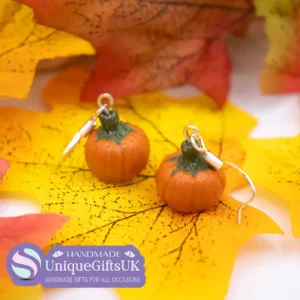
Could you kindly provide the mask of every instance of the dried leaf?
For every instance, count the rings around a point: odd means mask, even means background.
[[[246,140],[243,144],[247,151],[247,158],[244,168],[257,184],[269,189],[280,197],[288,204],[292,223],[293,234],[298,237],[300,236],[300,201],[299,203],[300,195],[300,134],[296,138],[289,138]]]
[[[226,44],[223,38],[224,33],[232,31],[237,25],[240,29],[248,22],[254,11],[251,1],[240,0],[228,1],[224,0],[210,1],[197,0],[187,1],[124,1],[116,0],[103,2],[78,0],[73,1],[63,0],[56,0],[47,5],[43,2],[35,0],[17,0],[32,7],[39,23],[72,33],[91,41],[97,52],[97,60],[95,68],[84,89],[82,96],[83,101],[95,101],[97,95],[103,92],[110,92],[116,96],[126,96],[146,91],[157,90],[186,83],[196,86],[213,98],[220,108],[226,101],[229,85],[230,59]]]
[[[25,98],[28,94],[34,75],[37,64],[40,60],[58,57],[74,56],[84,54],[94,54],[94,50],[90,44],[82,39],[61,31],[51,28],[36,24],[33,19],[33,12],[29,7],[22,5],[11,0],[2,0],[0,4],[0,96],[8,97]]]
[[[200,127],[210,149],[223,158],[229,159],[241,165],[245,158],[245,152],[234,137],[245,137],[254,125],[256,121],[230,104],[222,111],[216,111],[210,99],[204,96],[200,96],[184,101],[175,101],[161,93],[147,94],[118,100],[116,104],[122,119],[139,125],[148,135],[151,145],[151,155],[148,167],[132,182],[116,185],[99,182],[89,171],[84,160],[83,145],[78,146],[69,158],[58,167],[58,163],[62,150],[77,129],[96,109],[95,105],[79,103],[81,79],[89,77],[89,69],[84,66],[72,66],[56,77],[44,90],[44,96],[53,109],[48,113],[32,112],[5,108],[0,111],[12,129],[8,134],[7,125],[2,125],[0,131],[4,143],[10,138],[9,147],[16,147],[16,152],[12,152],[11,159],[14,163],[6,179],[3,183],[6,190],[23,190],[40,200],[44,212],[62,213],[71,217],[71,221],[55,237],[52,242],[67,245],[97,245],[108,244],[115,245],[132,244],[138,247],[145,257],[147,283],[145,287],[140,289],[121,289],[120,293],[124,299],[181,299],[196,294],[202,299],[223,299],[226,293],[232,266],[239,247],[254,234],[265,232],[278,232],[278,227],[264,214],[250,207],[245,209],[242,226],[237,225],[237,210],[239,203],[227,197],[223,198],[217,208],[206,213],[183,215],[173,212],[158,199],[155,188],[155,173],[163,157],[176,150],[183,138],[182,132],[183,126],[191,123]],[[236,184],[234,174],[226,171],[229,186]]]
[[[270,45],[266,59],[264,69],[261,78],[261,88],[264,93],[283,93],[300,92],[300,63],[299,54],[300,46],[299,21],[300,1],[280,0],[267,0],[269,1],[256,0],[255,3],[258,15],[266,18],[265,26],[265,30],[268,36]]]
[[[0,182],[7,171],[10,165],[10,163],[4,159],[0,157]]]

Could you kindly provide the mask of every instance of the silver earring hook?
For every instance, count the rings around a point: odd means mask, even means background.
[[[249,176],[239,167],[235,164],[229,161],[223,161],[223,163],[225,163],[238,170],[245,178],[248,182],[251,188],[252,192],[252,196],[244,203],[238,208],[238,224],[241,224],[242,216],[242,210],[252,202],[256,196],[256,189],[254,184]]]
[[[114,99],[110,94],[106,93],[100,95],[97,100],[97,103],[99,107],[93,116],[90,117],[84,124],[75,134],[71,141],[63,151],[61,161],[64,159],[79,142],[82,138],[87,137],[96,127],[97,126],[96,121],[99,116],[104,112],[109,115],[109,111],[111,111],[114,105]],[[103,103],[104,98],[109,100],[109,105]]]
[[[209,151],[207,149],[197,127],[193,125],[189,125],[184,128],[184,134],[186,138],[190,141],[195,150],[199,152],[204,154],[204,158],[213,168],[217,170],[222,168],[223,164],[225,163],[232,167],[236,169],[245,177],[249,184],[252,190],[252,195],[250,199],[241,205],[238,209],[238,224],[240,224],[242,219],[242,213],[243,209],[251,203],[254,199],[256,195],[256,190],[254,185],[250,177],[239,167],[235,164],[229,161],[223,161],[221,160]],[[189,131],[193,131],[190,135]]]

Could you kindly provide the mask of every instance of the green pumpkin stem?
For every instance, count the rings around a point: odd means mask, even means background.
[[[210,164],[205,161],[204,154],[199,152],[195,150],[190,141],[186,140],[182,142],[181,147],[182,153],[181,155],[173,156],[169,158],[169,161],[174,162],[176,162],[177,166],[175,168],[172,172],[172,176],[173,175],[180,171],[184,171],[189,173],[193,176],[194,176],[200,172],[213,169],[210,165]]]
[[[192,145],[190,141],[186,140],[184,141],[183,141],[181,145],[182,157],[184,161],[192,161],[197,159],[198,157],[198,152]]]
[[[107,115],[104,111],[99,117],[100,121],[103,127],[107,132],[112,131],[116,129],[120,121],[119,119],[118,112],[115,110],[113,110],[108,113]]]

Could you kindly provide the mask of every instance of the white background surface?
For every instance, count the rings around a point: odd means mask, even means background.
[[[226,300],[263,300],[267,299],[278,300],[300,300],[300,239],[296,239],[291,236],[291,226],[286,205],[273,193],[257,186],[258,196],[253,205],[268,214],[278,223],[286,235],[275,235],[267,234],[256,236],[244,244],[240,250],[234,266],[228,293]],[[297,95],[262,96],[259,89],[259,75],[267,49],[267,39],[263,36],[256,36],[245,39],[230,38],[229,44],[232,56],[233,67],[232,78],[232,86],[229,99],[237,106],[248,112],[257,118],[259,122],[257,126],[251,133],[251,137],[255,138],[276,137],[291,137],[300,133],[300,101]],[[105,289],[57,289],[50,292],[46,290],[45,300],[92,299],[113,300],[119,298],[113,290]],[[0,106],[7,106],[24,107],[35,110],[46,110],[47,108],[41,96],[41,90],[53,74],[47,73],[41,73],[36,78],[30,95],[26,101],[13,100],[0,102]],[[2,199],[0,203],[0,217],[40,212],[40,207],[11,199]],[[175,97],[194,95],[200,92],[193,87],[183,87],[165,91]],[[249,191],[245,190],[235,191],[236,198],[246,200]]]

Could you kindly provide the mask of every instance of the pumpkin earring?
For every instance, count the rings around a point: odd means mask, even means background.
[[[75,145],[84,137],[87,137],[85,148],[85,157],[87,165],[93,174],[99,179],[103,181],[114,183],[131,180],[143,170],[147,164],[149,159],[150,147],[149,141],[145,133],[139,127],[119,120],[118,112],[113,109],[114,103],[113,97],[109,94],[101,94],[97,101],[99,108],[93,116],[80,128],[64,151],[63,157],[70,152]],[[98,117],[102,126],[96,129],[96,123]],[[104,100],[108,100],[108,104],[104,104]]]
[[[255,186],[247,174],[235,164],[229,161],[222,161],[217,157],[206,149],[205,145],[197,127],[189,125],[184,128],[184,134],[187,139],[181,143],[181,151],[176,152],[166,157],[161,164],[156,176],[156,182],[157,192],[161,199],[167,203],[171,208],[178,212],[187,213],[199,212],[207,210],[218,205],[221,196],[224,190],[226,182],[225,174],[222,167],[225,163],[241,172],[248,182],[252,190],[252,197],[246,202],[241,205],[238,210],[238,223],[241,224],[242,212],[243,208],[249,204],[254,198],[256,194]]]

